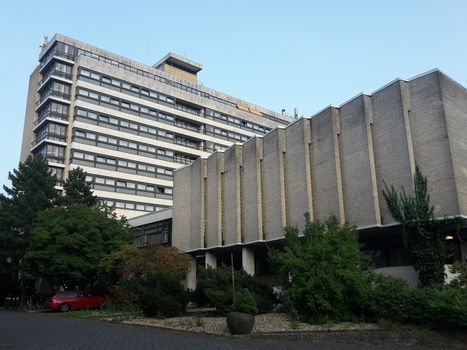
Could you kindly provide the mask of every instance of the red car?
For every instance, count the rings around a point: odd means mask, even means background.
[[[97,309],[101,307],[103,303],[104,298],[100,296],[91,296],[87,293],[82,291],[58,291],[46,304],[46,308],[53,310],[59,310],[62,312],[66,312],[70,310],[89,309]]]

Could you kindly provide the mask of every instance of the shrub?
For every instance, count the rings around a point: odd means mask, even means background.
[[[332,321],[352,321],[360,319],[363,311],[362,306],[362,299],[368,286],[369,274],[362,271],[370,259],[360,250],[356,228],[348,225],[340,226],[335,217],[331,217],[323,224],[310,222],[308,214],[306,217],[306,226],[302,237],[299,237],[297,229],[293,227],[285,229],[284,249],[278,250],[272,250],[269,255],[273,267],[282,277],[283,284],[292,304],[292,308],[296,310],[299,316],[309,321],[320,323]]]
[[[210,305],[215,306],[217,312],[223,314],[227,313],[232,302],[232,289],[231,268],[224,265],[215,269],[211,268],[203,269],[199,269],[198,274],[198,282],[195,294],[196,301],[199,306]],[[243,288],[248,289],[257,304],[258,312],[263,313],[272,311],[276,300],[273,292],[271,288],[262,284],[242,270],[234,272],[236,289],[240,290]]]
[[[246,313],[251,315],[255,315],[258,311],[256,302],[252,295],[248,289],[240,289],[236,294],[235,302],[231,305],[231,311]]]
[[[380,320],[385,319],[393,322],[402,323],[422,324],[434,328],[458,328],[467,327],[467,290],[455,288],[448,286],[437,288],[412,288],[404,281],[398,278],[380,275],[375,274],[368,293],[363,300],[366,308],[365,313],[368,318],[374,320]]]
[[[151,276],[141,287],[140,296],[140,303],[143,314],[150,317],[154,316],[159,317],[172,317],[179,316],[186,311],[187,297],[178,275],[170,272],[165,272],[159,271]]]

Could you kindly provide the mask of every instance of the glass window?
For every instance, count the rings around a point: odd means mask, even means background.
[[[110,186],[115,186],[115,180],[111,179],[106,179],[106,184]]]
[[[117,181],[117,186],[120,187],[126,187],[126,182],[122,181]]]
[[[102,95],[101,97],[101,101],[108,103],[110,103],[110,98],[108,96]]]
[[[77,158],[82,159],[84,158],[84,154],[80,152],[76,152],[75,150],[74,155],[74,157]]]
[[[99,99],[99,95],[97,93],[93,92],[89,92],[89,98],[96,99],[96,100]]]
[[[131,203],[126,203],[125,205],[126,209],[129,209],[134,210],[135,208],[135,204]]]
[[[94,155],[89,154],[85,154],[84,159],[90,161],[94,161]]]
[[[117,139],[113,138],[108,137],[110,138],[108,138],[108,143],[115,145],[117,145]]]
[[[138,210],[144,211],[145,210],[145,206],[140,204],[137,204],[136,207],[137,211]]]
[[[115,204],[116,208],[124,208],[125,206],[126,205],[122,202],[116,202]]]
[[[128,145],[128,147],[133,149],[137,149],[137,144],[132,142],[129,142]]]
[[[105,184],[105,180],[104,178],[96,177],[95,179],[95,183],[98,184]]]
[[[96,162],[105,163],[106,163],[106,158],[98,156],[96,156]]]
[[[86,133],[78,130],[75,131],[75,136],[77,137],[86,138]]]
[[[107,158],[107,164],[114,165],[116,164],[116,160],[111,158]]]

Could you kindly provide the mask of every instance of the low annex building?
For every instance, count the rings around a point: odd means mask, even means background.
[[[383,181],[398,188],[402,186],[410,193],[415,164],[419,165],[423,173],[428,179],[431,201],[438,216],[467,217],[467,90],[437,69],[409,80],[398,79],[371,94],[362,94],[338,107],[330,106],[312,117],[299,119],[290,126],[277,128],[262,137],[256,136],[241,145],[233,145],[223,152],[216,152],[205,159],[199,159],[175,171],[172,231],[171,240],[173,245],[193,256],[193,268],[187,282],[188,287],[194,287],[196,263],[214,267],[223,262],[229,262],[232,253],[235,267],[242,267],[250,274],[263,275],[269,272],[265,257],[268,248],[280,243],[283,237],[283,227],[289,225],[305,226],[304,212],[309,212],[313,220],[324,220],[334,214],[340,221],[356,225],[367,250],[373,255],[376,266],[391,274],[398,275],[416,284],[417,278],[400,238],[400,228],[391,216],[382,195]],[[466,256],[466,248],[453,238],[454,253],[457,257]]]

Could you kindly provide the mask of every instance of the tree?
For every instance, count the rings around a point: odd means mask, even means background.
[[[361,302],[369,277],[365,270],[369,262],[368,256],[361,252],[358,241],[358,234],[356,228],[347,224],[340,226],[335,217],[331,217],[323,224],[316,222],[311,222],[308,214],[306,214],[306,225],[301,238],[296,227],[289,227],[285,229],[284,249],[270,251],[269,256],[272,266],[282,277],[283,285],[290,300],[292,311],[297,313],[306,320],[316,322],[341,321],[351,321],[359,319],[363,312]]]
[[[68,173],[68,177],[64,184],[65,196],[61,198],[61,203],[66,206],[76,203],[80,203],[90,207],[94,206],[98,204],[98,200],[96,196],[94,196],[90,185],[86,180],[87,173],[81,168],[79,167],[72,170]]]
[[[27,283],[25,276],[22,272],[22,259],[29,246],[31,233],[37,219],[37,215],[43,210],[52,207],[57,197],[57,192],[54,187],[56,183],[56,178],[50,171],[46,158],[40,155],[28,156],[24,163],[20,163],[18,168],[9,173],[8,177],[11,182],[11,187],[3,186],[6,195],[0,193],[0,204],[1,208],[0,223],[0,241],[6,246],[2,246],[3,253],[7,252],[8,257],[2,257],[2,261],[15,277],[11,279],[21,285],[21,305],[25,304],[27,289]]]
[[[437,220],[434,215],[434,207],[430,205],[430,199],[427,186],[427,179],[422,174],[418,165],[416,165],[413,182],[414,190],[414,195],[407,195],[403,187],[402,192],[398,194],[393,186],[389,187],[384,183],[383,195],[387,204],[389,210],[394,219],[402,224],[402,233],[404,244],[410,253],[413,261],[414,267],[419,273],[419,279],[422,286],[432,286],[438,284],[443,284],[445,276],[444,270],[444,266],[446,255],[446,250],[445,243],[443,239],[443,230],[448,224],[447,220]]]
[[[101,260],[124,245],[132,242],[132,235],[125,220],[117,220],[114,215],[97,207],[90,208],[80,203],[72,204],[68,207],[59,207],[48,209],[39,215],[37,224],[32,233],[30,246],[24,258],[26,272],[32,276],[44,277],[53,283],[64,287],[68,289],[77,286],[84,288],[88,287],[98,279],[98,265]]]

